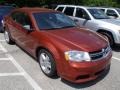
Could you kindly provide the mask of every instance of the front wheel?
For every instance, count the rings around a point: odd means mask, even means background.
[[[109,42],[111,47],[115,46],[114,45],[114,39],[111,34],[104,32],[100,32],[100,34],[101,34],[105,37],[106,37]]]
[[[49,77],[52,77],[56,75],[56,66],[55,61],[52,55],[51,54],[51,53],[44,49],[43,49],[39,51],[38,58],[41,69],[43,73]]]
[[[4,31],[4,35],[5,41],[9,44],[13,44],[14,43],[12,39],[11,38],[10,33],[6,30]]]

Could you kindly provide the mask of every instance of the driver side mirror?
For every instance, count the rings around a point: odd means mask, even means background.
[[[116,18],[118,17],[116,13],[109,13],[106,15],[111,16],[112,16]]]
[[[89,16],[85,15],[83,15],[83,18],[87,20],[90,20]]]
[[[33,31],[33,28],[32,30],[30,25],[24,25],[23,27],[29,32]]]

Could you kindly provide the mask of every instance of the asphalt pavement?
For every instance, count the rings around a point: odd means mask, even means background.
[[[50,78],[44,75],[40,69],[39,65],[36,60],[29,55],[25,52],[19,47],[15,45],[9,45],[5,42],[4,37],[4,36],[1,32],[0,35],[0,90],[120,90],[120,52],[120,48],[118,47],[116,47],[113,51],[113,55],[112,59],[111,66],[110,70],[106,72],[100,77],[97,79],[93,81],[88,82],[83,84],[74,84],[60,78],[61,77]]]

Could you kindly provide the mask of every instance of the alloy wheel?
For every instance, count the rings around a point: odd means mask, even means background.
[[[45,53],[41,53],[39,57],[40,64],[41,68],[42,69],[44,73],[49,74],[51,71],[51,64],[49,56]]]

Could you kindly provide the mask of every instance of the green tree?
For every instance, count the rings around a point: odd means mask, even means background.
[[[73,4],[71,5],[75,4],[73,5],[79,5],[94,6],[109,6],[107,7],[111,6],[109,7],[113,6],[111,7],[116,7],[120,6],[120,0],[5,0],[6,1],[10,3],[14,3],[19,6],[21,7],[26,6],[32,6],[30,7],[35,6],[41,6],[46,5],[50,6],[52,4]],[[0,0],[0,2],[3,2],[4,0]]]
[[[92,6],[109,6],[107,7],[112,6],[114,7],[119,5],[117,4],[116,0],[87,0],[87,2],[83,1],[84,6],[85,5]]]
[[[4,3],[6,1],[4,0],[0,0],[0,4]]]

